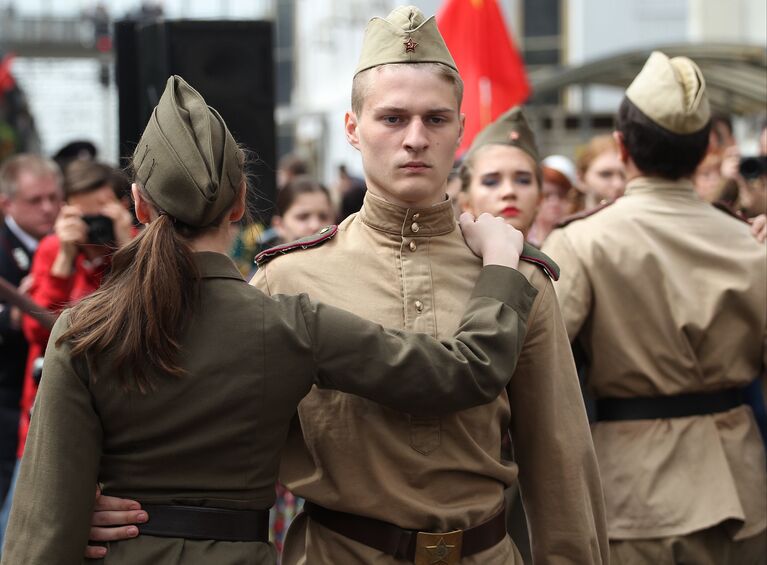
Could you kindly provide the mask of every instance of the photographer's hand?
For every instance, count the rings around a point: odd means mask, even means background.
[[[50,274],[57,277],[66,278],[72,275],[75,258],[78,253],[78,245],[87,242],[87,226],[82,219],[82,215],[79,209],[73,206],[65,206],[61,209],[54,226],[54,231],[59,240],[60,246],[58,253],[51,268]]]
[[[133,219],[131,214],[120,202],[113,202],[104,206],[101,211],[103,215],[108,217],[112,220],[117,248],[120,248],[127,244],[132,238]]]

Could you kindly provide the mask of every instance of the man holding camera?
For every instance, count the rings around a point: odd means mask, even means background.
[[[28,296],[42,308],[57,312],[98,289],[111,263],[111,253],[129,242],[134,234],[132,216],[118,198],[120,180],[119,173],[107,165],[81,159],[69,165],[64,176],[65,205],[61,208],[54,225],[54,233],[43,238],[40,242],[33,258],[30,273],[32,281]],[[30,413],[38,387],[41,366],[37,360],[43,357],[50,331],[30,316],[23,316],[22,327],[29,344],[29,354],[23,386],[19,427],[18,460],[22,456],[29,423]],[[11,487],[1,515],[6,516],[11,504],[13,487]],[[0,518],[0,529],[4,529],[5,521]]]
[[[127,244],[133,236],[132,216],[118,199],[116,192],[117,179],[116,172],[108,165],[82,160],[70,164],[65,173],[64,184],[66,204],[62,208],[56,220],[53,234],[41,240],[31,267],[32,282],[28,295],[41,307],[57,312],[96,290],[109,268],[113,251]],[[19,454],[21,458],[30,410],[37,390],[37,379],[33,378],[34,361],[43,355],[50,331],[27,315],[21,324],[30,346],[29,360],[22,399]]]
[[[34,253],[40,240],[51,232],[63,199],[61,174],[55,163],[36,155],[22,154],[9,158],[0,168],[0,215],[5,217],[0,220],[0,277],[21,293],[25,293],[27,277]],[[4,500],[11,478],[16,460],[19,412],[19,405],[28,349],[21,327],[22,310],[0,298],[0,501]]]

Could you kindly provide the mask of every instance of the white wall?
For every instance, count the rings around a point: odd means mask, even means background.
[[[729,42],[758,44],[764,46],[767,42],[767,2],[763,0],[565,0],[569,14],[566,41],[566,64],[575,65],[632,49],[658,46],[665,44],[691,42]],[[615,110],[622,94],[619,89],[594,88],[591,99],[592,110],[610,112]],[[581,109],[580,92],[572,88],[568,99],[570,111],[577,111]]]
[[[112,164],[118,164],[117,121],[117,93],[114,83],[105,89],[99,82],[99,63],[94,59],[44,59],[16,58],[13,63],[12,71],[19,84],[27,96],[41,141],[42,152],[50,156],[67,143],[76,140],[90,140],[96,145],[100,158]]]
[[[763,0],[689,0],[689,8],[690,16],[688,24],[688,33],[691,41],[711,41],[752,43],[764,46],[767,42],[767,3]]]
[[[568,0],[567,5],[568,15],[566,45],[566,65],[577,65],[614,54],[633,49],[672,43],[679,43],[687,40],[688,0]],[[612,112],[616,110],[622,95],[621,89],[594,87],[591,92],[590,109],[599,112]],[[567,99],[570,111],[579,111],[581,107],[580,91],[572,88]]]

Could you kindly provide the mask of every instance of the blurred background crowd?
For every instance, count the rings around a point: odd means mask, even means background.
[[[155,88],[172,72],[182,74],[222,113],[235,134],[256,156],[254,222],[233,227],[239,233],[231,253],[246,277],[254,271],[253,255],[274,245],[304,237],[359,210],[366,190],[359,157],[346,142],[342,123],[365,22],[373,15],[387,13],[397,3],[384,0],[192,0],[90,2],[86,0],[0,0],[0,197],[2,225],[0,276],[6,284],[0,303],[0,502],[6,492],[23,440],[51,320],[45,315],[97,289],[108,267],[112,250],[127,242],[140,229],[130,211],[130,175],[123,169],[161,89]],[[474,28],[450,1],[418,1],[424,13],[438,13],[438,23],[466,83],[464,106],[467,122],[463,151],[482,128],[514,104],[525,103],[543,157],[540,174],[530,176],[529,190],[487,191],[486,187],[502,182],[491,174],[492,163],[473,162],[472,175],[462,174],[460,150],[446,188],[456,210],[502,214],[537,247],[564,217],[589,211],[622,195],[625,187],[625,172],[612,133],[618,101],[652,49],[693,58],[704,72],[714,113],[708,153],[692,179],[700,197],[747,219],[764,213],[767,205],[767,6],[763,0],[510,0],[486,1]],[[290,493],[281,492],[275,520],[276,542],[296,507]],[[21,314],[37,307],[36,316]],[[194,32],[193,45],[185,34]]]

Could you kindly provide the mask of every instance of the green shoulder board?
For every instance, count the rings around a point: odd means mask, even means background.
[[[520,260],[526,261],[540,266],[549,277],[555,281],[559,279],[560,273],[560,268],[553,260],[541,251],[525,241],[522,253],[520,256]]]

